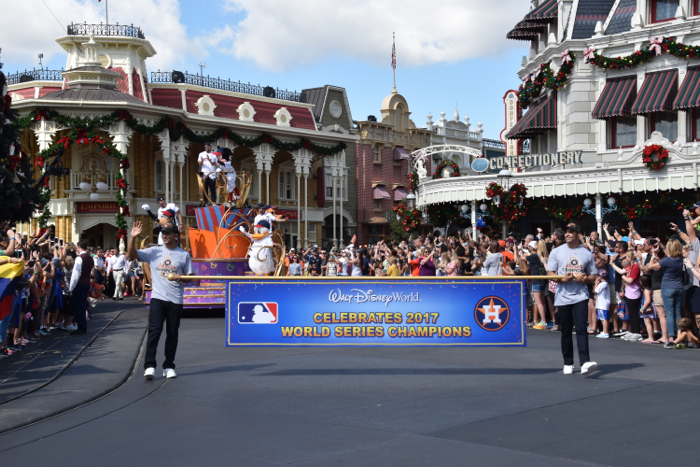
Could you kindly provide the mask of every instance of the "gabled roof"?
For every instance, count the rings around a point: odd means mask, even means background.
[[[306,96],[306,102],[314,105],[312,112],[317,123],[320,123],[323,111],[323,107],[328,90],[329,86],[327,84],[326,86],[314,88],[307,89],[301,90]]]
[[[605,32],[606,35],[611,35],[629,31],[631,30],[631,19],[637,8],[637,0],[621,0],[613,13],[611,19]]]
[[[597,22],[605,23],[616,1],[617,0],[586,0],[581,2],[580,0],[574,21],[574,26],[571,37],[573,39],[584,39],[592,37],[595,32],[595,27]]]

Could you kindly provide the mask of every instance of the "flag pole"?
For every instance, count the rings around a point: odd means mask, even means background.
[[[105,17],[106,25],[110,24],[109,23],[108,16],[108,0],[105,0]]]
[[[396,56],[395,49],[395,31],[393,34],[393,74],[394,84],[393,89],[396,93],[396,63],[395,54]]]

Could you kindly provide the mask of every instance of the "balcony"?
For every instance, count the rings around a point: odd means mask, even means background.
[[[48,70],[42,69],[38,70],[34,69],[35,70],[14,73],[6,76],[7,86],[11,85],[24,83],[34,81],[63,81],[63,75],[62,77],[63,70]]]
[[[87,182],[94,186],[99,182],[103,182],[107,184],[108,188],[101,191],[116,192],[117,190],[116,181],[116,177],[119,173],[110,171],[102,174],[75,172],[71,172],[70,176],[71,180],[71,190],[80,190],[80,183]],[[126,180],[128,186],[130,183],[130,178],[127,172]]]
[[[132,25],[120,25],[118,24],[112,25],[100,23],[101,24],[89,24],[85,23],[81,24],[76,24],[72,23],[67,26],[67,35],[86,36],[90,35],[91,33],[96,36],[126,37],[130,37],[142,39],[146,39],[141,29]]]
[[[306,103],[306,94],[293,91],[277,89],[268,86],[262,86],[222,79],[203,76],[180,71],[164,72],[159,71],[157,72],[151,72],[151,83],[162,83],[185,84],[206,87],[220,90],[254,95],[302,103]]]

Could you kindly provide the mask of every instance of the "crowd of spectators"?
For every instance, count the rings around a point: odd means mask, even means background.
[[[90,248],[85,241],[78,245],[56,238],[54,226],[50,226],[41,232],[27,236],[18,233],[6,223],[2,223],[0,237],[0,264],[24,262],[24,269],[16,287],[10,314],[0,319],[0,336],[4,336],[0,344],[0,358],[6,357],[36,343],[41,338],[53,332],[65,331],[79,333],[75,321],[72,292],[75,285],[71,280],[79,246],[92,257],[94,266],[90,272],[91,283],[89,297],[86,308],[83,312],[88,322],[93,310],[99,301],[110,297],[114,300],[122,300],[124,296],[134,295],[143,301],[145,293],[144,273],[140,262],[127,262],[124,253],[114,249]]]

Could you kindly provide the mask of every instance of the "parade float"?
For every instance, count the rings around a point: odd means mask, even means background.
[[[258,274],[277,276],[286,274],[284,261],[285,253],[282,231],[274,230],[274,223],[259,220],[269,206],[259,205],[251,208],[247,202],[252,176],[244,171],[236,177],[238,184],[233,197],[229,197],[230,175],[225,172],[219,171],[216,178],[217,199],[211,200],[206,193],[199,176],[201,202],[212,205],[195,209],[196,227],[182,226],[181,231],[181,243],[183,248],[191,253],[195,276],[203,277],[186,285],[184,293],[184,309],[205,309],[224,308],[226,304],[226,280],[219,279],[222,276],[254,276]],[[150,284],[150,272],[146,266],[146,282]],[[147,246],[152,239],[145,239],[142,243],[142,248]],[[147,291],[146,304],[150,303],[150,291]],[[256,217],[261,225],[256,228]]]

